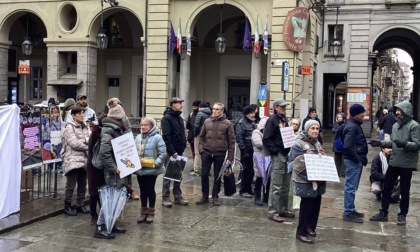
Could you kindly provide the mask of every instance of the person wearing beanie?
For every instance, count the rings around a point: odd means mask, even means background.
[[[109,109],[107,116],[102,121],[102,127],[100,141],[101,147],[99,153],[99,159],[102,160],[103,171],[105,179],[105,184],[119,188],[124,187],[128,187],[128,177],[121,178],[119,175],[120,171],[117,166],[111,142],[111,140],[116,138],[129,131],[123,120],[126,116],[123,108],[116,99],[111,98],[106,102]],[[114,234],[107,234],[103,215],[103,210],[101,209],[96,225],[94,236],[96,238],[107,239],[111,239],[115,237]],[[127,229],[114,225],[113,230],[112,228],[113,233],[125,233]]]
[[[345,123],[341,132],[341,138],[344,146],[342,154],[343,154],[344,164],[346,169],[345,174],[346,179],[344,193],[344,203],[343,220],[358,223],[363,223],[364,214],[356,211],[355,204],[355,198],[360,180],[363,167],[367,165],[368,159],[367,161],[368,148],[365,136],[361,127],[365,113],[365,108],[359,104],[353,104],[350,108],[350,119]]]
[[[240,195],[247,198],[251,198],[254,193],[253,192],[251,185],[254,176],[253,163],[253,155],[252,136],[252,132],[256,129],[255,120],[255,109],[251,106],[245,106],[243,109],[243,116],[238,122],[235,126],[236,137],[236,141],[239,147],[241,155],[241,162],[243,166],[242,177],[241,182]]]
[[[265,168],[266,162],[271,164],[271,160],[270,156],[266,157],[262,154],[263,144],[263,134],[264,130],[268,117],[263,117],[258,124],[256,129],[252,132],[253,157],[254,162],[253,165],[254,173],[256,178],[255,185],[254,189],[255,195],[254,205],[263,206],[263,203],[268,203],[269,190],[270,186],[270,175],[263,182],[262,171],[265,171],[266,167]],[[261,193],[262,195],[262,201],[261,198]]]
[[[186,125],[187,131],[188,129],[187,141],[189,142],[190,146],[193,156],[193,163],[194,163],[193,167],[191,171],[191,175],[199,175],[201,170],[201,160],[200,155],[198,151],[199,138],[194,136],[194,126],[197,115],[199,111],[199,106],[201,102],[202,101],[196,100],[192,102],[192,111],[188,117]]]
[[[270,190],[268,204],[268,219],[269,219],[275,222],[285,222],[283,217],[294,218],[295,216],[292,212],[288,210],[288,204],[290,185],[290,179],[291,175],[285,172],[286,162],[286,158],[291,148],[284,148],[283,140],[280,132],[280,128],[289,127],[289,124],[286,115],[286,106],[289,104],[282,98],[278,98],[273,101],[274,114],[270,116],[266,124],[263,135],[263,143],[264,147],[271,156],[272,165]]]
[[[320,211],[322,196],[326,191],[326,181],[310,181],[308,178],[305,161],[304,154],[317,154],[326,155],[322,147],[322,146],[318,140],[318,136],[320,128],[320,124],[317,120],[309,119],[305,123],[301,132],[295,141],[288,156],[292,167],[293,187],[293,194],[301,199],[298,225],[296,233],[296,239],[305,243],[312,244],[315,242],[308,237],[316,237],[316,229]]]
[[[167,157],[166,163],[168,163],[170,157],[175,159],[183,154],[185,150],[186,146],[186,142],[184,122],[181,116],[183,105],[184,100],[178,97],[172,97],[169,102],[169,107],[166,108],[164,115],[161,121],[162,132],[162,136],[164,140],[166,145]],[[179,205],[183,205],[185,206],[189,204],[189,201],[182,197],[181,182],[179,181],[173,181],[173,187],[174,203]],[[172,207],[172,202],[170,199],[170,190],[171,180],[163,178],[162,195],[162,205],[165,207]]]
[[[202,101],[199,105],[199,111],[197,114],[194,125],[194,136],[197,137],[198,137],[204,124],[204,121],[212,115],[212,112],[207,103],[208,102]]]
[[[302,125],[302,130],[304,130],[304,127],[306,122],[311,119],[318,121],[318,122],[320,126],[320,131],[318,135],[318,140],[321,144],[322,146],[323,142],[321,134],[322,130],[322,125],[320,119],[318,118],[317,111],[315,108],[309,108],[308,116],[303,120]]]

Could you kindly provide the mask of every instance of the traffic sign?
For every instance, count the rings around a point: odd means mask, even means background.
[[[311,73],[311,66],[302,66],[301,70],[301,74],[304,75],[310,75]]]
[[[19,65],[18,68],[18,74],[30,74],[30,66],[26,65]]]

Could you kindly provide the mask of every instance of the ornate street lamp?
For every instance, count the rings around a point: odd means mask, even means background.
[[[118,6],[118,1],[116,0],[101,0],[101,25],[96,38],[98,47],[102,50],[106,48],[107,48],[108,40],[108,38],[106,34],[106,30],[103,27],[103,2],[108,3],[112,6],[110,7]]]
[[[220,31],[216,40],[215,41],[215,48],[216,52],[220,55],[224,54],[226,47],[227,42],[223,34],[222,33],[222,27],[223,17],[222,13],[223,9],[223,5],[221,5],[220,10]]]
[[[26,36],[22,44],[22,48],[23,54],[27,56],[31,55],[33,47],[32,42],[31,42],[29,37],[28,34],[29,13],[27,14],[26,31]]]

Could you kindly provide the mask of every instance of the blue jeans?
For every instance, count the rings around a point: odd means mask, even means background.
[[[379,136],[381,141],[385,140],[384,139],[384,131],[382,128],[379,132]]]
[[[344,209],[343,216],[353,213],[356,210],[354,202],[355,202],[355,195],[356,191],[358,188],[360,180],[363,167],[362,163],[360,161],[357,163],[353,161],[348,159],[344,159],[344,163],[346,168],[345,176],[346,180],[344,191]]]

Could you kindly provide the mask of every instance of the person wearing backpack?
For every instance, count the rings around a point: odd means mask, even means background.
[[[345,178],[346,178],[344,194],[344,203],[343,220],[358,223],[363,223],[364,214],[356,211],[355,204],[355,195],[358,188],[363,167],[367,165],[367,157],[368,149],[367,142],[361,127],[366,110],[361,104],[353,104],[350,108],[350,118],[343,127],[341,136],[343,143],[343,156],[346,169]]]
[[[345,171],[345,167],[342,152],[341,150],[337,150],[337,148],[335,144],[333,144],[334,159],[337,170],[337,174],[341,177],[344,177]],[[345,114],[343,113],[338,113],[336,116],[336,121],[333,126],[332,131],[332,133],[336,135],[336,139],[338,136],[336,134],[341,126],[344,125],[345,121]]]

